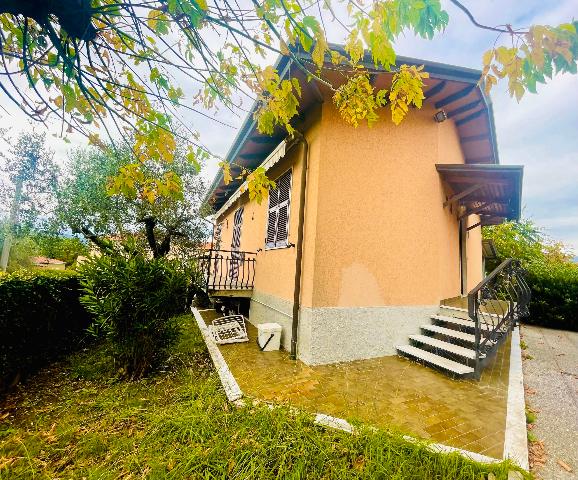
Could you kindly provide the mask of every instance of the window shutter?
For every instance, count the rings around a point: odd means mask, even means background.
[[[278,211],[277,229],[277,233],[275,242],[277,246],[282,244],[286,244],[288,237],[288,205],[283,205],[285,206],[280,207]]]
[[[273,209],[274,208],[278,205],[279,198],[279,194],[278,185],[277,188],[269,190],[269,210]]]
[[[291,178],[291,170],[281,177],[278,181],[277,187],[279,194],[279,198],[278,203],[280,206],[284,203],[289,201],[290,196]]]
[[[276,231],[277,217],[277,211],[275,210],[271,211],[271,209],[268,214],[267,233],[266,242],[267,246],[274,246],[275,242]]]
[[[277,247],[287,245],[289,224],[289,212],[291,188],[291,171],[289,171],[276,180],[276,188],[269,191],[269,206],[267,228],[266,245],[269,247]]]

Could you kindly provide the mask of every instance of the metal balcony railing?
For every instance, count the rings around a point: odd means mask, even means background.
[[[199,257],[200,266],[201,270],[204,274],[205,285],[207,291],[223,290],[251,290],[254,286],[256,256],[256,252],[250,252],[230,250],[209,250]]]
[[[475,374],[479,375],[486,359],[492,356],[496,349],[508,336],[510,332],[522,317],[529,315],[529,305],[531,297],[531,292],[525,280],[525,271],[521,268],[519,260],[506,259],[468,294],[468,315],[475,323]]]

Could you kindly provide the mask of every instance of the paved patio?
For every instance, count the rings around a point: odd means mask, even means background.
[[[288,402],[297,407],[316,413],[321,413],[377,426],[391,427],[412,435],[496,458],[502,458],[506,418],[510,342],[505,342],[490,365],[485,369],[479,382],[473,381],[454,380],[429,368],[395,356],[336,364],[311,367],[299,361],[291,361],[287,352],[261,352],[256,343],[256,328],[248,324],[249,342],[218,346],[243,392],[247,395],[271,402]],[[207,323],[218,316],[215,311],[202,311],[202,315]]]

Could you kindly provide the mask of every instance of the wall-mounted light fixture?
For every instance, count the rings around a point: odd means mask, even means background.
[[[441,123],[448,119],[446,112],[444,110],[440,110],[434,114],[434,119],[437,123]]]

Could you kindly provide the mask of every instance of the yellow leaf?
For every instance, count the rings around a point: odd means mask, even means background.
[[[322,30],[319,30],[315,36],[316,43],[311,55],[312,59],[318,68],[322,68],[324,63],[325,55],[326,50],[328,49],[328,45]]]
[[[493,58],[494,54],[494,49],[489,49],[491,50],[487,50],[483,55],[483,64],[485,67],[489,66]]]
[[[231,167],[229,163],[223,161],[218,164],[222,168],[223,172],[223,180],[225,184],[226,185],[230,184],[233,180],[233,178],[231,174]]]

